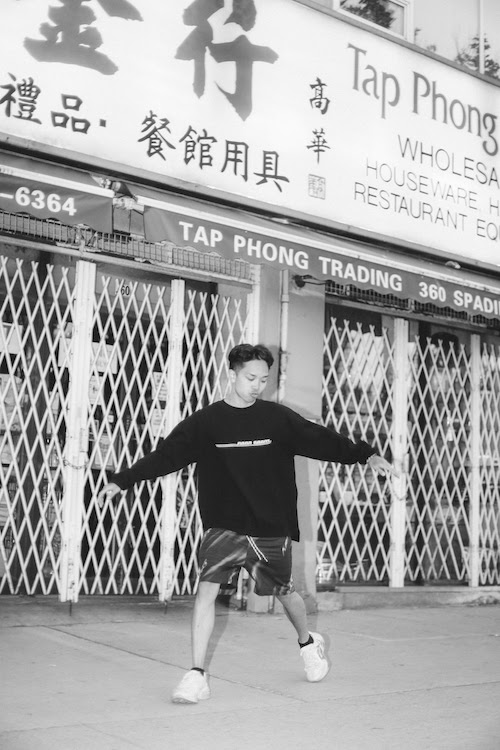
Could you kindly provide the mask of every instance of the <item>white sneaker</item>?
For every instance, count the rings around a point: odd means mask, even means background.
[[[172,702],[176,703],[195,704],[200,700],[205,700],[210,698],[210,689],[208,682],[207,675],[195,670],[189,670],[184,676],[172,694]]]
[[[310,634],[313,639],[313,643],[303,647],[299,650],[304,661],[304,666],[306,674],[307,680],[311,682],[319,682],[326,676],[329,670],[329,665],[324,653],[324,638],[319,634],[314,632]]]

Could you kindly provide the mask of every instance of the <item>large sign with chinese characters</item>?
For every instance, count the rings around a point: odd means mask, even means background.
[[[422,246],[476,262],[500,266],[500,177],[498,171],[500,89],[422,54],[290,0],[64,0],[3,0],[0,33],[0,141],[34,142],[64,155],[74,155],[100,167],[107,162],[136,175],[148,175],[163,185],[195,186],[198,192],[218,191],[249,205],[272,206],[276,214],[297,214]]]

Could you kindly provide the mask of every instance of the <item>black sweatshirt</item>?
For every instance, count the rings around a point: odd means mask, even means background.
[[[169,436],[161,441],[155,450],[128,468],[109,477],[123,490],[142,480],[150,480],[171,473],[196,461],[198,472],[198,501],[204,528],[223,528],[245,535],[266,537],[289,536],[298,541],[299,536],[294,455],[347,464],[363,463],[377,451],[363,441],[356,443],[332,430],[309,421],[287,407],[268,401],[257,400],[251,407],[237,408],[220,401],[196,412],[176,426]]]

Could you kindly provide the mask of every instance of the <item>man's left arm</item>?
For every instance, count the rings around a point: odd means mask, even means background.
[[[294,450],[296,454],[320,460],[330,461],[345,464],[352,464],[357,463],[366,464],[377,474],[392,474],[397,475],[397,471],[388,461],[378,454],[375,448],[361,440],[356,442],[332,429],[308,420],[291,411],[292,425],[295,445]]]

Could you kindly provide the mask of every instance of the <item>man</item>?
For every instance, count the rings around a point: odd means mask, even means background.
[[[368,463],[373,470],[380,473],[393,472],[392,466],[365,442],[355,443],[332,430],[308,421],[286,406],[258,399],[266,386],[273,360],[271,352],[262,345],[241,344],[233,348],[229,355],[230,392],[226,398],[194,413],[176,426],[154,451],[138,461],[130,468],[115,474],[98,496],[99,504],[142,480],[152,479],[178,470],[196,461],[198,472],[198,502],[205,532],[199,550],[199,582],[192,619],[192,667],[174,691],[172,701],[179,703],[196,703],[211,696],[205,666],[208,645],[214,627],[215,603],[221,584],[227,585],[235,581],[241,567],[245,567],[255,582],[255,592],[262,596],[276,595],[296,631],[307,679],[316,683],[326,676],[329,666],[324,653],[324,640],[320,634],[308,632],[305,602],[295,590],[292,578],[291,540],[299,540],[294,455],[349,464]]]

